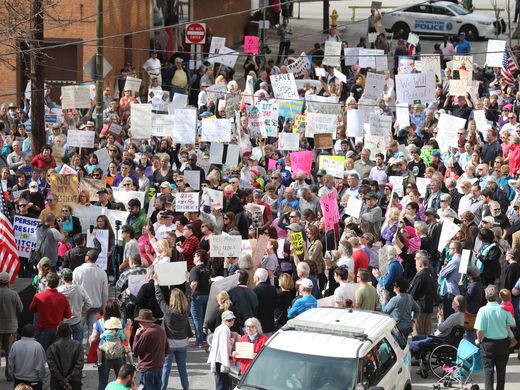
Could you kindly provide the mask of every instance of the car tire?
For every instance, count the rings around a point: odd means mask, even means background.
[[[478,31],[474,26],[470,25],[465,25],[467,26],[463,26],[460,30],[460,32],[464,32],[468,41],[475,41],[479,39],[479,36]]]
[[[407,39],[410,32],[410,28],[409,27],[406,23],[402,22],[398,22],[392,27],[393,35],[394,33],[394,38],[401,39]]]

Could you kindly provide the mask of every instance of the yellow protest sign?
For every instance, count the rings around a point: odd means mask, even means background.
[[[299,232],[293,232],[289,233],[289,238],[293,249],[296,254],[299,255],[303,254],[304,250],[304,246],[303,235],[301,231]]]
[[[300,133],[305,131],[305,127],[307,122],[307,118],[306,115],[301,115],[299,114],[295,116],[293,127],[292,129],[293,133]]]
[[[79,195],[78,175],[69,175],[55,174],[50,177],[50,181],[51,193],[55,196],[58,203],[61,204],[69,204],[73,205],[77,202]]]

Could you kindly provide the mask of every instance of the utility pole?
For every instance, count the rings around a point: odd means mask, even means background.
[[[323,27],[324,33],[328,33],[329,27],[329,0],[323,0]]]
[[[97,0],[96,34],[96,57],[95,64],[96,106],[95,114],[96,112],[96,130],[99,134],[103,125],[103,93],[104,89],[103,76],[103,15],[103,0]]]
[[[42,0],[33,0],[32,5],[32,11],[31,34],[32,38],[29,47],[30,51],[31,75],[31,122],[32,144],[32,151],[34,155],[41,152],[42,146],[46,143],[44,102],[45,86],[44,80],[45,78],[43,62],[43,55],[41,48],[44,37],[44,31],[43,8]]]

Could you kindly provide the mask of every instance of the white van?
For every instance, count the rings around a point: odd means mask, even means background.
[[[411,382],[410,369],[411,357],[406,339],[398,329],[394,320],[387,315],[375,312],[334,308],[316,308],[307,311],[291,320],[271,337],[262,350],[256,357],[235,389],[298,390],[335,390],[366,389],[377,386],[389,390],[411,390]]]

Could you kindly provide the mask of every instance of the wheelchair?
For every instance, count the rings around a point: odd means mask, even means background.
[[[430,370],[436,378],[441,379],[445,374],[443,369],[443,365],[452,366],[456,365],[457,355],[457,347],[464,336],[465,330],[463,326],[455,326],[448,336],[444,338],[437,337],[432,335],[428,336],[433,341],[429,344],[424,346],[420,354],[420,367],[418,372],[422,378],[428,378]]]

